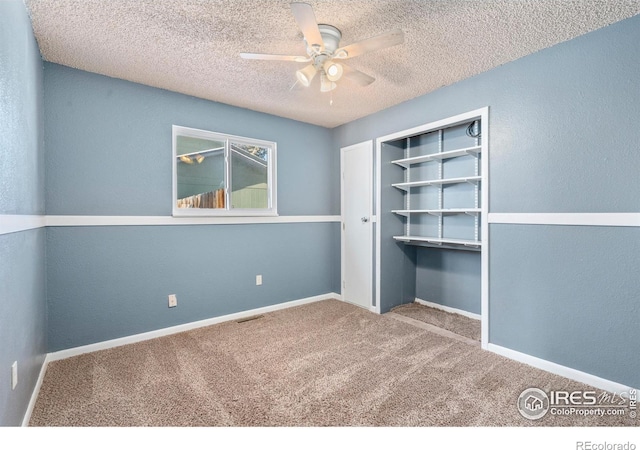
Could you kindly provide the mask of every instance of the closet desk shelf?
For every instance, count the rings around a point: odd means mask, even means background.
[[[393,161],[393,163],[408,169],[412,165],[430,161],[440,161],[452,158],[469,155],[477,157],[481,151],[481,146],[475,146],[466,148],[443,152],[420,156],[401,159]]]
[[[411,188],[415,187],[430,186],[434,186],[452,184],[467,183],[476,184],[480,182],[482,177],[480,176],[473,176],[471,177],[454,178],[446,179],[439,179],[420,181],[409,182],[399,183],[392,184],[392,186],[402,190],[407,191]]]
[[[414,210],[392,210],[393,213],[406,217],[408,217],[412,214],[428,214],[436,216],[445,216],[465,214],[473,216],[476,216],[481,213],[481,208],[456,208],[454,209],[436,209]]]
[[[393,238],[396,240],[411,244],[422,244],[445,245],[457,245],[474,248],[481,248],[481,241],[449,238],[428,237],[418,236],[394,236]]]

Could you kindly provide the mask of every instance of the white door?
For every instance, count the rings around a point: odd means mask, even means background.
[[[341,185],[342,229],[342,300],[367,308],[372,307],[373,287],[373,236],[372,232],[373,184],[373,149],[372,140],[341,149],[341,159],[342,181]]]

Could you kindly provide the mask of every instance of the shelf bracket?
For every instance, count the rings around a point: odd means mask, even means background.
[[[479,152],[475,151],[468,150],[464,152],[466,153],[466,154],[473,157],[477,159],[479,158]]]

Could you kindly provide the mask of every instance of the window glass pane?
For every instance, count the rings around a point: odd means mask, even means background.
[[[208,208],[212,209],[225,207],[225,181],[224,142],[220,141],[203,139],[185,136],[177,136],[176,148],[177,162],[177,208]]]
[[[241,137],[173,125],[173,170],[174,174],[173,211],[174,216],[277,216],[276,183],[276,143]]]
[[[264,209],[269,208],[269,200],[268,173],[271,155],[268,147],[256,145],[250,145],[232,142],[230,145],[231,163],[231,207],[238,209]]]

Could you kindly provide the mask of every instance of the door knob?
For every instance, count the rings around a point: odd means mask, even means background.
[[[362,223],[367,223],[369,220],[369,218],[367,217],[362,217],[361,219]]]

